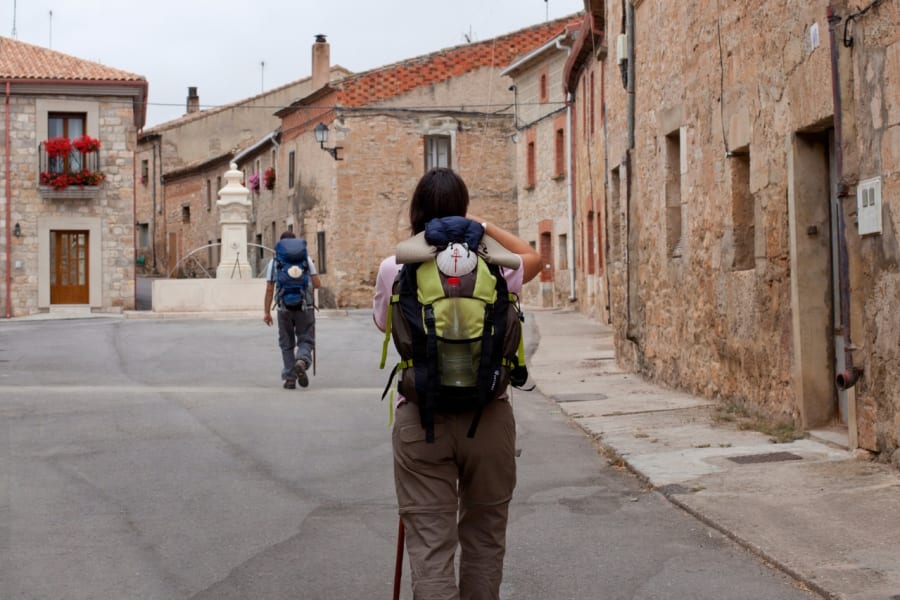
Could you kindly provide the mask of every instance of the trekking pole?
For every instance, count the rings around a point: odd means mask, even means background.
[[[400,596],[404,546],[404,538],[405,534],[404,529],[404,525],[401,517],[399,520],[398,532],[397,549],[395,567],[394,581],[393,600],[399,600]]]

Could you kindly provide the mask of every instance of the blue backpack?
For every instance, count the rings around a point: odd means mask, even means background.
[[[298,310],[305,307],[307,293],[310,281],[307,248],[306,240],[299,238],[286,238],[278,241],[275,246],[275,269],[276,301],[282,306],[290,310]]]

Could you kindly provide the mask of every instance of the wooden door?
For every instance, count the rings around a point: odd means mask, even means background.
[[[50,304],[89,304],[89,231],[70,231],[59,230],[51,232],[50,244],[51,268]]]

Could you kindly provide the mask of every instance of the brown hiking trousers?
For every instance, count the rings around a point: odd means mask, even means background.
[[[414,600],[498,600],[502,574],[509,503],[516,483],[515,444],[515,421],[511,405],[507,399],[491,401],[485,408],[474,438],[467,437],[474,413],[444,414],[435,416],[435,443],[427,444],[417,405],[406,401],[397,408],[392,434],[396,493],[405,531],[405,540],[410,566]],[[460,548],[459,583],[457,587],[454,565],[457,544]]]

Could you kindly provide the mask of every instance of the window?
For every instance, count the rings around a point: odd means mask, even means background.
[[[149,182],[149,161],[145,159],[141,161],[141,183],[145,185]]]
[[[622,234],[623,222],[621,204],[621,188],[620,169],[617,167],[611,171],[609,190],[609,210],[610,220],[608,226],[609,230],[610,252],[609,260],[613,260],[624,259],[624,252],[622,248]]]
[[[212,203],[212,183],[210,179],[206,179],[206,209],[209,213],[211,211]]]
[[[556,176],[561,177],[565,175],[566,168],[565,167],[565,134],[563,129],[557,129],[555,136],[555,172]]]
[[[190,211],[190,205],[182,205],[182,222],[189,225],[191,216]]]
[[[544,232],[540,234],[540,242],[539,253],[541,257],[542,265],[540,280],[545,282],[547,281],[551,281],[553,277],[552,260],[552,240],[550,232]]]
[[[295,151],[290,151],[288,155],[288,188],[293,188],[295,184]]]
[[[585,257],[587,261],[587,274],[595,274],[595,241],[594,234],[595,220],[595,215],[594,211],[587,211],[587,232],[586,236],[587,246],[586,256]]]
[[[667,252],[672,257],[681,257],[683,249],[683,211],[681,193],[681,176],[683,168],[682,147],[682,130],[677,130],[665,136],[665,179]]]
[[[316,266],[318,273],[326,273],[326,238],[324,230],[317,232],[317,255]]]
[[[257,261],[262,261],[264,257],[264,248],[262,247],[263,241],[263,237],[261,233],[258,233],[255,238],[257,247],[256,249],[257,251]]]
[[[549,96],[547,74],[543,72],[540,76],[539,87],[539,94],[541,103],[545,103],[549,101]]]
[[[66,138],[72,140],[85,134],[85,127],[86,115],[82,113],[70,113],[50,112],[48,116],[48,139],[57,138]],[[48,171],[52,173],[68,173],[81,171],[84,167],[82,163],[82,154],[73,148],[71,152],[66,156],[53,157],[48,159]]]
[[[425,170],[441,167],[450,168],[450,136],[425,136]]]
[[[533,188],[536,184],[536,156],[535,154],[536,150],[534,141],[529,141],[527,145],[526,166],[526,186],[529,188]]]
[[[567,234],[558,234],[558,259],[557,264],[559,265],[559,269],[564,270],[568,268],[568,253]]]
[[[137,228],[137,242],[138,248],[144,249],[149,247],[150,243],[149,232],[149,225],[146,223],[138,223]]]
[[[755,268],[755,205],[753,196],[750,190],[750,154],[743,152],[739,154],[735,153],[729,160],[731,175],[732,214],[734,253],[732,265],[733,270],[745,270]]]

